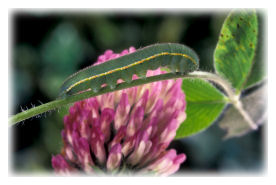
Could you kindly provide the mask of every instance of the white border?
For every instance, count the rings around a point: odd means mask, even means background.
[[[276,162],[275,143],[275,135],[276,127],[274,115],[275,115],[275,95],[276,97],[274,75],[276,74],[275,69],[275,35],[276,31],[275,26],[275,9],[273,9],[273,0],[270,5],[264,1],[253,2],[236,0],[238,1],[203,1],[199,2],[195,0],[186,2],[182,0],[177,2],[172,0],[168,2],[161,3],[160,1],[155,2],[145,1],[120,1],[120,4],[118,0],[110,2],[102,1],[97,1],[97,2],[90,0],[90,7],[80,1],[41,1],[32,1],[10,1],[6,7],[1,5],[1,35],[1,66],[1,88],[1,119],[1,149],[1,175],[8,177],[8,138],[7,120],[8,108],[8,95],[7,91],[8,83],[8,45],[10,44],[8,38],[10,31],[8,31],[8,7],[33,8],[39,3],[39,7],[56,8],[63,8],[65,5],[69,8],[79,8],[83,7],[100,8],[130,8],[128,6],[143,8],[153,7],[158,8],[167,8],[180,7],[185,8],[190,7],[195,8],[211,8],[220,6],[222,8],[235,8],[242,7],[253,8],[258,7],[262,8],[269,7],[268,12],[268,85],[269,83],[268,91],[269,95],[268,112],[269,119],[268,128],[268,173],[263,177],[184,177],[162,178],[127,178],[92,178],[88,177],[84,178],[78,178],[74,177],[70,178],[64,177],[63,178],[53,177],[48,178],[42,177],[27,177],[23,178],[19,177],[9,177],[9,182],[13,184],[47,184],[51,183],[66,184],[101,184],[105,183],[112,184],[139,184],[143,183],[152,184],[194,184],[195,182],[199,184],[206,184],[206,183],[223,185],[230,184],[248,184],[252,185],[257,184],[271,184],[275,177],[275,166]],[[1,179],[4,184],[6,179]]]

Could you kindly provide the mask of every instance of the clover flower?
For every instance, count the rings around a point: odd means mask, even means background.
[[[62,137],[64,145],[60,154],[52,157],[52,165],[56,172],[63,174],[72,174],[76,172],[84,172],[88,174],[96,174],[100,172],[109,173],[125,173],[129,172],[145,174],[150,173],[154,173],[160,175],[169,175],[174,173],[178,170],[180,165],[186,158],[185,154],[177,154],[174,149],[166,150],[170,143],[174,138],[178,127],[186,119],[185,109],[186,107],[185,96],[181,88],[182,79],[168,80],[156,82],[110,93],[80,101],[74,104],[69,110],[69,114],[64,117],[64,128],[62,131]],[[124,50],[119,55],[108,49],[103,55],[99,56],[96,65],[103,62],[134,52],[136,48],[130,47],[129,50]],[[166,73],[158,69],[156,70],[147,72],[147,76],[151,76]],[[135,74],[132,79],[138,79]],[[118,83],[123,82],[119,79]]]

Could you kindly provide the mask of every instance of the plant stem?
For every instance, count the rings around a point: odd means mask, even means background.
[[[99,92],[95,93],[93,91],[89,91],[59,99],[47,103],[24,111],[13,116],[9,120],[9,126],[14,125],[14,124],[24,120],[40,114],[63,106],[78,101],[103,94],[120,90],[157,81],[172,79],[177,78],[197,78],[209,80],[214,82],[221,86],[224,90],[228,96],[230,101],[239,111],[244,118],[249,124],[252,129],[256,129],[257,127],[245,110],[243,108],[242,104],[239,99],[239,96],[236,95],[230,84],[219,76],[215,74],[206,72],[197,71],[187,74],[174,73],[169,73],[148,77],[147,78],[134,80],[129,83],[125,82],[118,84],[115,89],[111,89],[107,86],[99,90]]]
[[[168,73],[166,74],[158,75],[141,79],[134,80],[129,83],[125,82],[118,84],[115,89],[111,89],[107,86],[100,89],[99,92],[95,93],[92,91],[83,92],[83,93],[70,96],[52,101],[42,105],[29,109],[10,117],[9,121],[9,125],[14,125],[14,124],[32,117],[48,111],[51,110],[58,108],[71,103],[92,97],[93,97],[107,93],[128,88],[136,86],[154,82],[157,81],[165,80],[177,78],[182,78],[190,75],[182,75],[179,73]]]

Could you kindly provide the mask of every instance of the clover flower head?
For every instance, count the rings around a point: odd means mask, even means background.
[[[108,173],[132,172],[145,174],[151,172],[161,175],[169,175],[174,173],[178,170],[180,165],[186,158],[185,154],[177,154],[174,149],[167,150],[167,148],[176,135],[176,130],[186,118],[185,109],[186,107],[185,96],[181,88],[182,79],[170,80],[160,81],[102,95],[77,102],[69,110],[69,114],[64,117],[64,128],[62,131],[62,137],[64,145],[60,154],[52,157],[52,165],[56,172],[63,174],[70,174],[76,172],[84,172],[88,174],[96,174],[100,171]],[[120,54],[115,53],[111,50],[107,50],[103,55],[99,56],[96,65],[121,56],[131,53],[135,51],[135,47],[131,47],[127,50],[123,50]],[[166,73],[159,69],[147,72],[147,76],[160,75],[158,74]],[[135,74],[132,79],[138,78]],[[123,80],[118,80],[119,84]]]

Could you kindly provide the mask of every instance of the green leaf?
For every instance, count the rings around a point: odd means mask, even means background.
[[[250,94],[242,98],[241,99],[242,104],[244,109],[249,115],[255,123],[255,124],[259,125],[263,123],[264,123],[267,118],[267,85],[265,84]],[[219,126],[224,130],[226,130],[226,133],[225,138],[227,139],[229,138],[241,136],[253,130],[251,128],[249,125],[242,115],[241,115],[239,111],[231,105],[227,110],[224,115],[222,119],[219,123]]]
[[[258,23],[257,18],[255,11],[241,10],[237,11],[234,11],[229,14],[224,23],[221,31],[219,40],[214,54],[215,66],[216,72],[220,75],[227,79],[238,92],[243,89],[244,86],[251,71],[253,65],[253,61],[257,44],[258,27]]]
[[[227,102],[226,97],[211,84],[205,80],[197,79],[183,79],[182,89],[183,89],[186,95],[187,106],[186,111],[187,119],[182,123],[177,131],[176,138],[181,138],[189,136],[197,133],[209,127],[217,118],[220,114],[224,108]]]
[[[266,67],[265,48],[266,44],[265,37],[265,29],[264,20],[265,22],[263,15],[260,13],[258,13],[258,28],[258,42],[256,50],[256,54],[253,63],[254,63],[250,74],[244,87],[244,88],[248,88],[260,82],[265,78],[266,74]]]

